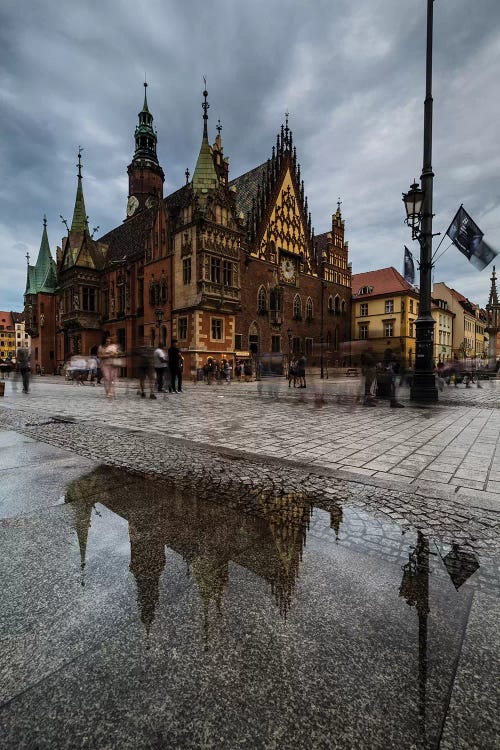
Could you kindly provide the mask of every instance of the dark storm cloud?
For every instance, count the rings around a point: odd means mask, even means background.
[[[149,80],[148,97],[158,135],[158,154],[166,175],[165,194],[183,184],[185,167],[193,170],[200,144],[202,75],[208,76],[210,133],[213,139],[218,118],[222,119],[224,147],[233,177],[268,159],[278,129],[288,108],[316,232],[326,231],[340,194],[354,272],[392,264],[401,269],[403,246],[409,242],[400,195],[421,170],[425,56],[425,0],[418,3],[401,0],[311,0],[304,2],[277,0],[238,2],[231,0],[169,2],[153,0],[146,5],[116,1],[67,3],[4,0],[0,10],[0,64],[1,130],[0,239],[1,247],[0,308],[21,308],[27,248],[34,257],[40,242],[43,213],[47,214],[52,253],[63,235],[59,214],[71,219],[76,183],[76,152],[83,145],[85,201],[91,224],[104,232],[122,221],[127,194],[126,167],[133,153],[133,134],[143,95],[142,82],[145,71]],[[500,60],[500,7],[497,0],[476,0],[472,12],[469,0],[435,0],[434,148],[436,231],[444,231],[462,201],[494,247],[500,244],[497,72]],[[434,274],[483,304],[487,301],[489,269],[478,274],[451,248],[439,262]]]

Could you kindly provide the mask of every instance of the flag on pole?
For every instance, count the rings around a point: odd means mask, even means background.
[[[498,253],[489,246],[483,239],[483,233],[462,206],[460,206],[446,233],[453,243],[478,270],[482,270],[495,258]]]
[[[414,285],[415,279],[415,268],[414,263],[413,256],[409,249],[405,245],[404,252],[404,278],[409,284]]]

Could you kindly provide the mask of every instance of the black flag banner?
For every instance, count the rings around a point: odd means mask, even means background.
[[[482,270],[495,258],[498,253],[489,246],[483,239],[483,233],[462,206],[460,206],[446,233],[455,245],[478,270]]]
[[[414,285],[415,279],[415,268],[414,263],[413,256],[409,249],[405,245],[404,252],[404,278],[409,284]]]

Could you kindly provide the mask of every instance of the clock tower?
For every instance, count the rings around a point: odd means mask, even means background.
[[[153,118],[148,108],[146,91],[148,83],[144,82],[144,105],[138,116],[139,123],[135,130],[135,152],[131,163],[128,167],[129,185],[129,195],[127,205],[127,220],[144,208],[149,208],[157,204],[163,197],[164,172],[159,164],[156,151],[157,141],[157,135],[153,128]]]

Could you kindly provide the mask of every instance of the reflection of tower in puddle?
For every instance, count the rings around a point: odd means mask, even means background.
[[[268,527],[271,533],[277,554],[276,564],[270,572],[272,592],[280,609],[280,613],[285,617],[290,608],[305,544],[313,509],[312,503],[305,493],[295,493],[279,494],[262,492],[259,498],[259,504]]]
[[[208,646],[210,621],[210,605],[214,604],[219,618],[222,616],[222,603],[224,592],[229,579],[229,568],[227,560],[222,561],[216,551],[205,550],[199,552],[190,562],[190,568],[194,575],[203,605],[203,627],[205,638],[205,645]]]
[[[81,585],[85,586],[85,578],[86,556],[89,532],[91,525],[91,517],[98,488],[98,471],[71,482],[68,486],[65,495],[65,503],[71,504],[73,515],[73,522],[78,541],[80,553],[81,581]],[[93,501],[89,499],[93,497]]]
[[[159,600],[159,580],[166,563],[164,535],[163,525],[148,513],[139,513],[129,519],[130,561],[129,569],[136,579],[137,591],[137,603],[141,620],[145,627],[148,636],[154,619],[157,604]]]

